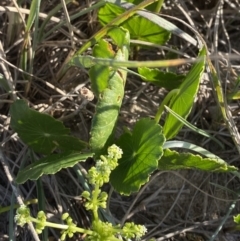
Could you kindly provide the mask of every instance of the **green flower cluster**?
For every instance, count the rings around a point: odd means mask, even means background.
[[[97,185],[100,187],[105,183],[108,183],[111,172],[113,170],[117,167],[118,163],[118,158],[119,160],[122,156],[122,150],[118,147],[115,145],[113,145],[108,148],[108,156],[103,156],[103,154],[100,158],[102,159],[96,162],[96,166],[91,168],[88,173],[88,177],[87,175],[90,184]]]
[[[17,211],[15,218],[16,224],[23,226],[25,223],[34,222],[36,223],[36,230],[39,234],[46,226],[51,227],[62,229],[61,234],[61,240],[65,240],[67,236],[71,238],[77,232],[82,233],[87,235],[85,240],[90,241],[120,241],[123,237],[128,240],[133,238],[140,239],[147,231],[145,227],[140,225],[136,225],[133,223],[127,223],[121,228],[119,224],[114,226],[108,222],[104,222],[99,219],[98,212],[99,208],[106,208],[106,205],[108,196],[106,192],[102,192],[100,188],[101,188],[104,183],[108,183],[111,172],[118,165],[118,161],[122,156],[122,150],[115,145],[110,146],[108,149],[108,156],[101,156],[99,160],[96,162],[96,166],[90,169],[87,176],[89,183],[93,185],[93,189],[91,192],[85,191],[81,195],[87,200],[85,204],[86,209],[92,211],[93,215],[93,220],[91,230],[87,230],[82,228],[76,227],[68,213],[64,213],[62,216],[62,220],[64,220],[67,224],[59,224],[51,223],[46,221],[46,216],[43,211],[38,212],[37,218],[31,217],[29,208],[25,206],[21,206]]]
[[[23,226],[27,223],[31,222],[32,221],[29,208],[28,208],[24,205],[22,205],[17,209],[15,217],[15,221],[18,225],[22,227]]]
[[[64,213],[62,216],[62,220],[63,220],[67,223],[68,227],[68,229],[66,230],[62,230],[61,232],[62,236],[61,234],[61,240],[65,240],[66,236],[69,236],[67,237],[72,238],[74,234],[76,231],[76,224],[74,224],[72,219],[69,215],[68,213]]]
[[[86,209],[88,210],[92,210],[94,215],[94,219],[98,219],[98,216],[97,211],[99,207],[104,208],[106,208],[106,204],[108,196],[106,192],[101,192],[100,188],[104,183],[108,183],[109,182],[109,178],[112,170],[115,169],[118,164],[118,158],[119,160],[122,156],[122,150],[118,147],[116,145],[112,145],[112,146],[108,148],[108,155],[106,156],[100,156],[100,160],[96,161],[96,166],[91,168],[88,172],[88,173],[87,177],[90,184],[94,185],[94,189],[91,193],[87,191],[83,191],[82,195],[87,201],[85,205]]]
[[[116,237],[123,237],[128,240],[132,240],[130,239],[133,238],[140,239],[147,231],[147,230],[144,226],[140,225],[136,225],[133,223],[126,223],[122,228],[118,225],[113,226],[111,223],[107,222],[103,222],[99,220],[95,220],[94,222],[93,220],[92,228],[93,232],[92,234],[87,236],[87,241],[118,241],[123,240]]]

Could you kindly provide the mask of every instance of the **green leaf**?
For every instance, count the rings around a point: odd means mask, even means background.
[[[44,154],[49,154],[56,149],[74,151],[81,151],[86,145],[84,142],[74,137],[69,135],[70,130],[64,127],[64,126],[61,122],[56,120],[52,117],[46,114],[40,113],[36,111],[29,108],[26,103],[22,100],[17,100],[12,104],[10,109],[11,121],[11,126],[13,130],[17,132],[20,138],[30,147],[35,151]]]
[[[168,107],[179,115],[185,119],[187,118],[192,108],[194,100],[198,90],[200,81],[204,70],[205,64],[205,58],[204,60],[199,62],[195,63],[191,69],[188,73],[185,79],[181,85],[179,89],[177,94],[171,99],[169,104]],[[171,139],[176,136],[180,129],[182,128],[183,124],[177,118],[170,114],[167,114],[163,128],[163,131],[166,137],[166,139]],[[206,56],[206,49],[204,48],[203,47],[199,54],[199,58]]]
[[[235,223],[240,224],[240,214],[238,214],[238,215],[233,217]]]
[[[100,65],[96,64],[89,70],[89,75],[91,80],[91,86],[93,90],[94,94],[98,96],[103,90],[107,88],[110,71],[109,67],[107,66]],[[94,46],[93,51],[93,56],[98,57],[105,58],[109,58],[113,59],[115,57],[115,53],[112,49],[112,47],[110,43],[105,40],[101,40]]]
[[[147,19],[170,32],[171,33],[185,40],[195,46],[198,46],[198,42],[192,37],[190,35],[183,31],[171,22],[161,17],[154,13],[149,12],[144,10],[139,10],[135,13]],[[132,9],[136,10],[136,9],[136,5],[130,3],[123,0],[119,1],[120,0],[105,0],[105,2],[107,2],[118,5],[125,9],[129,11],[132,11]],[[115,20],[113,25],[118,25],[122,23],[124,21],[120,21],[123,19],[126,20],[127,15],[129,18],[129,12],[127,12],[127,14],[119,20],[120,19]],[[139,0],[142,2],[140,3],[141,7],[138,4],[137,7],[140,9],[146,7],[150,4],[141,4],[145,1]],[[82,53],[83,51],[82,52],[78,52],[78,54]]]
[[[164,152],[163,156],[161,158],[158,163],[158,169],[163,170],[168,170],[189,169],[196,169],[204,171],[225,172],[230,172],[238,170],[236,167],[229,165],[221,159],[202,158],[201,156],[192,154],[190,153],[178,153],[178,152],[167,149],[165,149]]]
[[[157,169],[158,161],[162,155],[163,152],[162,147],[165,141],[165,139],[162,133],[162,128],[155,121],[148,118],[145,118],[138,121],[133,129],[132,133],[128,132],[124,133],[116,143],[123,151],[123,156],[119,161],[119,165],[112,171],[110,178],[111,183],[115,189],[119,192],[123,194],[128,195],[132,192],[136,192],[140,189],[141,185],[145,184],[149,179],[150,174]]]
[[[132,40],[133,39],[147,41],[158,44],[163,44],[167,41],[168,41],[170,37],[170,33],[168,31],[161,27],[157,24],[143,17],[138,15],[134,15],[121,24],[121,26],[125,28],[129,31]],[[99,9],[98,15],[100,23],[104,25],[108,24],[111,21],[119,15],[125,12],[124,8],[121,7],[114,4],[108,3],[106,3],[103,7]]]
[[[65,152],[66,153],[54,154],[50,155],[35,162],[31,164],[24,169],[19,171],[19,172],[15,181],[19,184],[26,182],[28,180],[35,180],[39,178],[40,176],[50,174],[54,174],[59,171],[63,168],[73,167],[75,164],[81,161],[84,161],[89,157],[93,156],[93,154],[84,154]]]
[[[31,2],[30,13],[27,21],[26,28],[26,32],[30,32],[30,30],[33,24],[37,14],[39,11],[40,0],[34,0]]]
[[[151,83],[159,87],[162,87],[167,89],[170,90],[174,89],[179,88],[183,81],[185,77],[184,75],[179,75],[169,72],[160,71],[159,69],[152,69],[145,67],[140,67],[142,68],[138,68],[138,70],[139,74],[145,77],[147,79],[143,79],[143,81],[146,81]]]
[[[110,84],[111,88],[107,88],[102,92],[97,104],[96,108],[96,112],[93,118],[92,123],[90,134],[91,134],[90,143],[91,150],[97,154],[104,152],[104,149],[108,146],[111,141],[116,122],[118,117],[122,100],[124,93],[124,83],[117,71],[112,72],[112,76],[110,79],[109,86]]]
[[[118,47],[119,48],[123,48],[125,46],[129,51],[130,38],[128,30],[121,27],[122,28],[117,27],[113,27],[113,28],[109,30],[107,34],[113,41]]]
[[[136,15],[134,15],[122,24],[123,27],[129,30],[132,39],[134,39],[146,41],[153,43],[159,44],[163,44],[167,42],[168,41],[170,37],[170,33],[166,30],[160,27],[156,24],[140,16]]]
[[[185,149],[196,152],[197,153],[208,158],[213,159],[217,159],[222,161],[223,163],[224,161],[214,154],[207,150],[197,145],[184,141],[178,141],[174,140],[176,141],[166,141],[163,146],[163,149],[176,148],[180,148]]]
[[[193,125],[185,119],[183,118],[179,115],[166,106],[165,105],[166,110],[174,116],[186,126],[197,133],[209,138],[217,143],[221,148],[222,149],[224,150],[224,146],[221,141],[220,141],[213,136],[210,135],[207,131],[200,129]]]
[[[111,144],[114,134],[114,130],[118,116],[124,94],[124,90],[126,79],[127,74],[126,69],[118,69],[112,68],[108,66],[103,66],[99,65],[98,69],[103,71],[96,71],[96,65],[91,68],[90,73],[91,80],[92,84],[99,88],[95,90],[99,93],[98,98],[98,102],[96,106],[96,112],[93,118],[92,123],[91,131],[90,146],[92,150],[97,156],[105,152],[106,148]],[[128,31],[122,28],[115,28],[114,32],[119,36],[115,38],[116,43],[120,44],[119,48],[114,56],[113,60],[128,60],[128,50],[130,39]],[[104,44],[101,45],[102,49],[98,51],[98,47],[96,48],[96,52],[93,53],[99,55],[96,57],[105,57],[108,52],[110,47],[103,42]],[[96,80],[99,81],[99,84],[95,84]],[[101,56],[102,51],[106,53]],[[100,84],[102,80],[103,84]]]
[[[10,92],[11,90],[11,89],[5,77],[0,73],[0,87],[4,89],[6,92]]]

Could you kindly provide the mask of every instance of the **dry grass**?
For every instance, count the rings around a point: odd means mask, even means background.
[[[90,0],[74,2],[67,5],[67,13],[60,9],[55,13],[53,18],[47,21],[42,39],[36,46],[31,69],[22,70],[20,63],[20,57],[24,44],[24,32],[29,6],[28,1],[20,7],[15,2],[10,0],[0,2],[0,69],[7,81],[11,94],[0,88],[1,163],[0,196],[1,206],[6,206],[16,202],[13,191],[15,185],[12,181],[16,175],[20,167],[31,159],[31,155],[28,149],[12,131],[9,127],[9,106],[15,98],[27,99],[31,107],[42,112],[48,113],[58,119],[62,120],[66,126],[71,128],[73,134],[88,141],[91,118],[94,112],[94,101],[90,101],[83,98],[80,92],[83,87],[91,88],[86,70],[72,69],[62,78],[59,74],[66,60],[94,33],[99,29],[95,11],[75,18],[69,23],[59,26],[60,20],[66,19],[91,6],[94,2]],[[192,170],[175,172],[171,171],[158,172],[153,175],[150,181],[138,194],[126,198],[113,193],[110,206],[110,210],[117,221],[133,220],[146,225],[149,231],[144,241],[154,237],[158,240],[189,240],[194,241],[211,240],[212,235],[220,228],[215,240],[224,241],[235,241],[240,239],[239,233],[227,232],[227,228],[232,226],[232,216],[240,212],[239,201],[232,212],[228,214],[230,206],[236,200],[236,196],[231,190],[235,192],[239,190],[239,180],[227,174],[210,174]],[[172,15],[187,22],[202,35],[208,45],[210,53],[228,54],[229,58],[223,57],[217,60],[218,73],[221,77],[226,93],[231,92],[236,84],[237,78],[240,73],[240,46],[239,42],[240,24],[240,5],[238,0],[206,1],[187,1],[183,0],[173,1],[167,0],[163,10],[164,14]],[[214,98],[214,92],[206,74],[205,76],[189,120],[198,127],[208,131],[220,140],[225,145],[225,151],[219,150],[217,146],[209,140],[183,128],[177,138],[197,144],[211,151],[233,165],[239,166],[239,154],[228,130],[220,118],[220,114]],[[72,216],[79,226],[90,227],[90,215],[84,210],[80,196],[83,188],[78,182],[76,173],[69,169],[52,176],[43,176],[42,181],[45,197],[46,209],[51,220],[58,222],[62,212],[69,210]],[[139,80],[130,75],[126,89],[126,94],[119,122],[118,135],[123,125],[130,127],[142,116],[153,116],[156,111],[158,103],[163,99],[166,91],[149,85],[141,84]],[[35,183],[30,181],[18,187],[18,202],[38,197]],[[8,229],[12,222],[10,213],[2,213],[0,217],[0,240],[9,240]],[[53,1],[43,0],[40,7],[40,24],[47,18],[47,14],[58,5],[60,1]],[[229,100],[229,105],[236,127],[240,124],[240,106],[238,100]],[[18,240],[33,240],[28,229],[16,227],[13,236]],[[192,55],[192,48],[174,36],[170,43],[177,46],[180,52]],[[56,230],[49,230],[49,240],[56,240],[59,235]],[[147,54],[152,58],[158,58],[156,51],[152,52],[140,51],[144,58]],[[173,22],[188,32],[189,30],[176,20]],[[32,45],[28,45],[27,54],[31,56]],[[83,170],[92,164],[89,160],[84,167],[78,166]],[[33,214],[37,213],[37,205],[32,205]],[[182,67],[178,69],[183,73],[188,69]],[[223,229],[220,227],[225,217]],[[74,239],[81,240],[81,236]],[[34,154],[36,159],[40,157]],[[235,58],[231,59],[233,53]]]

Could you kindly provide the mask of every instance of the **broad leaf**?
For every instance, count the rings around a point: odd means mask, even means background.
[[[173,140],[175,141],[166,141],[163,146],[163,149],[168,149],[177,148],[186,149],[191,151],[196,152],[196,153],[211,159],[216,159],[220,160],[224,162],[224,161],[217,156],[211,152],[199,146],[192,143],[191,143],[184,141],[179,141]]]
[[[116,69],[108,66],[94,65],[90,71],[91,83],[97,87],[101,87],[95,90],[99,93],[98,98],[98,102],[96,106],[96,111],[92,121],[91,132],[90,131],[91,137],[89,143],[92,151],[95,152],[95,157],[97,157],[101,154],[105,152],[107,148],[111,143],[114,136],[114,129],[118,118],[121,105],[124,94],[124,88],[125,86],[127,73],[125,69]],[[114,56],[114,60],[121,60],[125,61],[128,60],[128,49],[130,41],[130,37],[128,31],[122,28],[115,28],[109,33],[110,37],[113,33],[117,33],[117,37],[114,37],[114,40],[117,45],[119,44],[117,51]],[[112,56],[110,50],[110,44],[105,44],[105,42],[101,41],[102,45],[97,45],[96,49],[93,53],[99,57],[105,58],[107,56]],[[94,82],[98,81],[100,84],[95,85]],[[96,71],[96,67],[97,69],[103,71]],[[102,49],[100,50],[100,46]]]
[[[198,46],[198,42],[192,37],[190,35],[183,31],[171,22],[161,17],[154,13],[149,12],[144,10],[143,10],[136,11],[136,15],[137,14],[146,19],[147,19],[156,24],[160,27],[165,29],[171,33],[181,38],[195,46]],[[107,26],[107,27],[103,32],[102,30],[97,33],[92,40],[92,42],[94,42],[98,40],[101,35],[101,38],[104,34],[104,31],[112,25],[113,26],[119,25],[130,16],[128,11],[127,14],[123,15],[120,19],[114,19],[114,22],[113,22]],[[120,0],[105,0],[105,2],[108,2],[120,6],[126,10],[133,11],[133,8],[135,13],[136,7],[136,5],[135,5],[131,3],[123,1],[125,0],[118,1]],[[137,7],[140,9],[145,7],[149,4],[144,3],[144,1],[140,0],[141,1],[140,6],[138,5]],[[81,48],[81,51],[78,51],[77,54],[80,54],[88,48],[86,47],[90,47],[90,45],[88,44]]]
[[[226,162],[219,158],[220,159],[202,158],[201,156],[192,154],[190,153],[178,153],[178,152],[167,149],[165,149],[164,152],[163,156],[161,158],[158,163],[158,169],[163,170],[168,170],[189,169],[198,169],[203,171],[207,171],[228,172],[232,172],[238,170],[236,167],[227,164]]]
[[[185,119],[187,118],[192,108],[194,100],[198,90],[200,81],[202,76],[205,65],[205,59],[202,61],[200,61],[194,64],[190,71],[188,73],[185,79],[181,85],[177,94],[173,97],[172,98],[168,106],[169,108]],[[170,114],[167,114],[163,128],[163,131],[166,137],[166,139],[171,139],[176,136],[180,129],[182,128],[183,124],[177,118]],[[199,56],[200,58],[206,56],[206,49],[204,48],[200,51]]]
[[[163,44],[167,41],[168,41],[170,37],[170,33],[155,23],[143,17],[138,15],[134,15],[121,24],[121,26],[125,28],[129,31],[132,40],[133,39],[147,41],[158,44]],[[123,13],[125,9],[121,7],[114,4],[108,3],[107,3],[99,10],[98,14],[99,20],[101,24],[105,25],[110,22],[119,15]]]
[[[39,178],[41,176],[45,174],[54,174],[59,171],[63,168],[73,167],[76,164],[81,161],[85,161],[87,158],[92,156],[94,154],[84,154],[65,152],[67,153],[56,154],[52,154],[31,164],[22,170],[20,170],[15,181],[19,184],[22,183],[26,182],[28,180],[35,180]]]
[[[129,31],[121,27],[114,27],[109,30],[107,34],[113,41],[118,47],[119,48],[123,48],[125,46],[129,51],[130,40]]]
[[[16,100],[12,105],[10,109],[11,121],[11,126],[13,130],[17,132],[20,138],[30,147],[35,151],[44,154],[50,154],[56,149],[68,151],[81,151],[86,145],[84,142],[74,137],[69,135],[70,131],[69,129],[65,128],[61,122],[56,120],[52,117],[46,114],[40,113],[36,111],[29,108],[26,103],[22,100]]]
[[[179,88],[183,81],[185,77],[184,75],[179,75],[169,72],[165,72],[158,69],[152,69],[145,67],[141,67],[143,68],[138,68],[138,70],[139,74],[145,77],[147,79],[143,79],[143,81],[146,81],[151,83],[159,87],[162,87],[167,89],[170,90],[174,89]]]
[[[91,86],[94,92],[94,94],[98,96],[103,90],[107,88],[110,70],[108,66],[105,66],[96,64],[89,70],[89,74],[91,79]],[[94,46],[93,51],[93,57],[109,58],[113,59],[115,57],[115,53],[112,49],[112,47],[110,43],[105,40],[101,40]]]
[[[119,192],[123,194],[128,195],[132,192],[138,191],[140,187],[148,181],[151,173],[156,170],[158,165],[158,161],[162,155],[163,152],[162,147],[165,141],[165,139],[162,133],[162,128],[155,121],[145,118],[137,122],[132,132],[133,133],[127,132],[122,135],[116,144],[123,149],[123,157],[119,160],[119,164],[115,170],[111,174],[110,181],[114,188]]]

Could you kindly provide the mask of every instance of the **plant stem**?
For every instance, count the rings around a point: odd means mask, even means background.
[[[93,204],[95,204],[95,206],[93,210],[93,215],[95,220],[96,220],[100,219],[98,217],[98,198],[99,192],[100,188],[99,190],[99,186],[97,183],[95,186],[93,195],[92,200]]]
[[[119,68],[125,68],[123,67],[129,68],[148,67],[152,68],[161,67],[167,67],[176,66],[188,63],[192,63],[197,62],[202,60],[202,57],[185,59],[185,58],[174,59],[166,60],[161,60],[141,61],[126,61],[111,59],[103,58],[99,58],[93,57],[89,55],[80,55],[76,54],[76,56],[72,58],[72,60],[69,65],[82,66],[86,68],[89,68],[97,64],[99,65],[108,66]]]
[[[46,221],[45,223],[44,221],[45,227],[50,227],[59,229],[66,230],[69,228],[69,225],[63,224],[54,223]],[[77,227],[71,227],[71,229],[80,233],[91,235],[93,232],[93,231]],[[31,216],[31,221],[36,223],[40,223],[42,222],[37,219],[32,217]]]
[[[156,13],[159,13],[161,10],[164,0],[159,0],[157,4],[157,6],[155,10]]]
[[[26,205],[26,206],[31,204],[35,204],[38,203],[38,199],[32,199],[30,200],[22,202]],[[11,208],[12,207],[9,206],[5,207],[1,207],[0,210],[0,214],[6,212],[8,212]],[[15,204],[14,206],[13,204],[13,208],[16,209],[20,207],[20,206],[19,204]]]
[[[176,95],[179,90],[180,89],[174,89],[170,91],[164,99],[162,103],[161,103],[155,116],[155,119],[156,123],[159,123],[162,113],[164,109],[164,106],[168,103],[169,103],[172,98]]]

